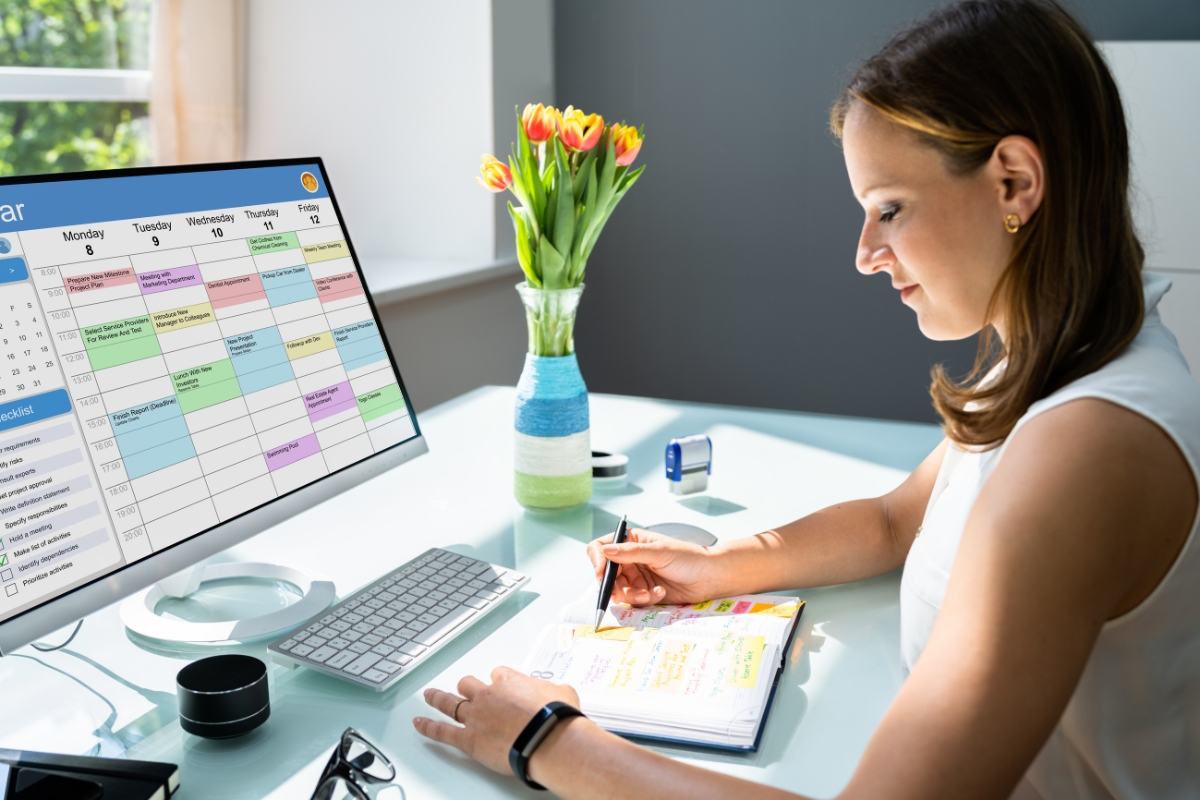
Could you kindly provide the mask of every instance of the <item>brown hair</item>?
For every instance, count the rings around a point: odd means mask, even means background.
[[[949,379],[940,365],[934,369],[931,394],[948,436],[960,445],[988,448],[1001,444],[1031,404],[1109,362],[1131,342],[1141,327],[1144,309],[1140,275],[1144,254],[1135,232],[1128,199],[1129,157],[1127,130],[1118,90],[1104,61],[1084,28],[1053,0],[970,0],[945,7],[902,31],[860,67],[831,111],[831,128],[840,138],[847,111],[858,102],[913,131],[919,140],[941,152],[952,174],[970,173],[988,162],[998,141],[1008,135],[1025,135],[1038,145],[1043,156],[1046,186],[1042,205],[1015,235],[1014,251],[991,300],[988,319],[1001,307],[1008,332],[1002,345],[989,324],[982,333],[974,370],[961,382]],[[992,363],[1007,357],[1007,365],[997,380],[980,383]]]

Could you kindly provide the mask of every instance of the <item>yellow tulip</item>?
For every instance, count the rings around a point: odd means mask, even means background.
[[[563,144],[568,150],[577,151],[589,151],[597,144],[604,129],[604,122],[602,117],[597,114],[586,115],[580,110],[568,106],[565,112],[556,115],[556,120],[559,137]]]
[[[618,123],[613,123],[610,129],[610,134],[613,138],[617,166],[628,166],[634,161],[645,138],[640,135],[638,129]]]
[[[555,120],[558,112],[552,107],[546,107],[541,104],[537,105],[527,104],[522,114],[521,121],[528,140],[533,144],[540,144],[552,138],[557,130]]]
[[[480,169],[482,177],[477,176],[476,181],[484,188],[493,193],[503,192],[512,185],[512,176],[509,167],[492,156],[485,154],[481,156],[482,162]]]

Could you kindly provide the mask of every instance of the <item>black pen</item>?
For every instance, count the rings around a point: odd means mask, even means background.
[[[609,560],[606,566],[604,575],[601,585],[598,599],[595,626],[597,630],[607,608],[619,569],[619,564]],[[622,517],[612,543],[618,545],[624,543],[627,537],[627,515]]]

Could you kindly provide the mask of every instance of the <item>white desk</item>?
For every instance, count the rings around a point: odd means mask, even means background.
[[[432,451],[223,554],[225,560],[267,560],[318,571],[334,580],[343,596],[435,544],[518,569],[534,577],[526,590],[383,696],[304,670],[271,669],[272,716],[263,727],[240,739],[211,742],[182,733],[176,718],[174,675],[186,662],[213,651],[174,654],[149,651],[129,640],[113,606],[90,617],[67,651],[44,654],[25,648],[0,661],[0,746],[71,753],[100,752],[177,763],[182,771],[180,798],[307,798],[341,730],[353,725],[395,758],[408,798],[540,796],[511,779],[491,774],[448,749],[417,737],[410,718],[428,713],[420,695],[427,685],[450,689],[467,672],[485,677],[496,664],[519,665],[536,635],[562,605],[579,597],[591,579],[584,543],[613,529],[621,512],[642,525],[675,520],[700,525],[723,539],[749,535],[837,501],[884,492],[898,483],[941,438],[933,426],[735,409],[600,395],[591,396],[592,447],[629,453],[631,486],[620,493],[597,493],[586,509],[558,515],[534,515],[519,509],[511,495],[512,389],[488,387],[471,393],[418,416]],[[663,752],[702,766],[820,797],[833,795],[845,785],[868,738],[900,685],[897,576],[891,575],[863,583],[801,592],[808,604],[758,753],[741,756],[665,747]],[[666,491],[661,454],[668,438],[706,432],[714,441],[714,471],[708,493],[680,499]],[[264,645],[238,649],[264,658]]]

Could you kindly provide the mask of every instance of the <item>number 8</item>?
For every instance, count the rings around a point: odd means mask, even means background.
[[[549,671],[533,671],[531,674],[532,677],[539,679],[546,680],[550,680],[554,677],[554,673]]]

